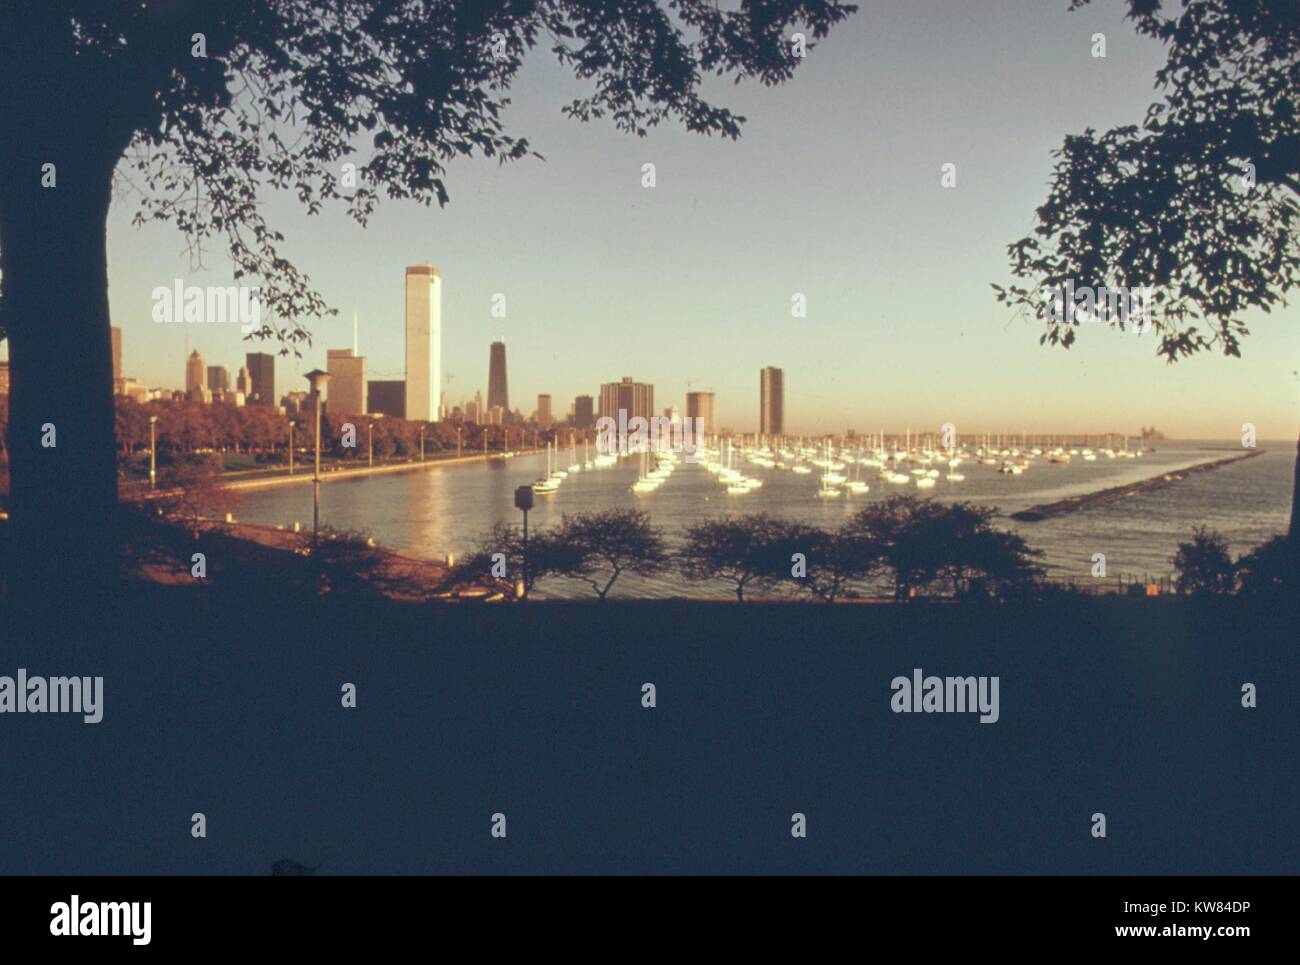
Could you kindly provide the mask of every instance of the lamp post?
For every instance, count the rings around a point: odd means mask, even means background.
[[[522,597],[526,600],[528,595],[528,513],[534,504],[534,494],[531,486],[525,485],[517,488],[515,492],[515,506],[523,512],[523,557],[522,561],[523,579],[522,583],[523,589]]]
[[[296,425],[296,420],[289,420],[288,424],[289,430],[288,472],[291,477],[294,471],[294,429]]]
[[[420,460],[421,462],[425,461],[425,435],[426,427],[422,424],[420,428]]]
[[[457,458],[459,459],[462,454],[462,434],[463,428],[460,426],[457,427]]]
[[[158,421],[158,416],[152,414],[149,418],[150,430],[150,472],[149,474],[151,490],[156,488],[156,425]]]
[[[369,465],[373,467],[373,427],[376,422],[384,417],[382,413],[374,413],[368,417],[368,457]]]
[[[321,390],[331,377],[328,372],[317,369],[305,375],[309,382],[315,410],[315,454],[313,485],[313,546],[317,543],[319,528],[320,463],[321,441],[320,437],[322,397]]]

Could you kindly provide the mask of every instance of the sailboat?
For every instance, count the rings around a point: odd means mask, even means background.
[[[559,480],[552,474],[551,467],[551,456],[552,452],[550,443],[547,447],[547,474],[535,481],[532,485],[532,489],[535,494],[542,495],[552,494],[558,491],[559,485]]]
[[[648,452],[643,448],[640,452],[639,474],[638,479],[630,488],[632,492],[640,494],[654,492],[663,481],[663,477],[651,476],[648,471]]]
[[[849,495],[861,495],[866,494],[869,490],[868,484],[861,479],[861,467],[864,463],[860,451],[855,462],[853,478],[845,484],[845,489]]]
[[[828,470],[822,474],[821,486],[816,494],[816,498],[835,498],[840,497],[841,493],[837,486],[830,480],[832,475]]]

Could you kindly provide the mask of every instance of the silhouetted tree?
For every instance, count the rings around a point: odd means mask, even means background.
[[[833,603],[855,583],[866,581],[882,567],[884,548],[879,541],[876,533],[851,521],[833,530],[792,522],[782,522],[779,526],[779,535],[775,542],[783,559],[784,573],[801,589],[826,603]],[[794,575],[791,558],[794,553],[803,553],[806,561],[806,573],[802,578]]]
[[[561,572],[565,575],[589,584],[603,603],[622,573],[629,572],[653,576],[672,560],[660,532],[651,526],[648,514],[633,510],[609,510],[601,512],[565,515],[554,537],[572,548],[573,555]]]
[[[950,558],[950,550],[944,545],[952,536],[943,507],[937,503],[910,495],[895,495],[884,501],[870,504],[857,512],[847,525],[850,531],[873,546],[883,564],[892,573],[895,598],[900,601],[926,589],[943,571]]]
[[[1192,541],[1180,543],[1172,560],[1176,573],[1175,585],[1178,593],[1191,595],[1226,594],[1233,592],[1236,580],[1235,568],[1228,550],[1228,544],[1222,535],[1202,525],[1193,529]]]
[[[1000,598],[1022,594],[1039,589],[1044,570],[1035,560],[1043,556],[1042,551],[1030,548],[1019,534],[997,529],[985,524],[955,543],[950,573],[962,573],[961,579],[956,580],[954,592],[958,594],[971,593],[976,583],[982,590]]]
[[[690,527],[685,531],[685,545],[677,552],[676,560],[680,571],[687,580],[718,580],[732,584],[737,600],[743,603],[745,590],[751,585],[769,582],[783,570],[789,571],[789,555],[783,555],[780,524],[764,513],[704,521]]]
[[[620,130],[641,135],[665,120],[681,121],[690,131],[736,138],[743,120],[699,93],[706,74],[780,84],[801,62],[785,35],[792,26],[817,39],[854,10],[833,0],[767,0],[727,10],[708,0],[624,0],[507,2],[262,0],[106,2],[99,0],[46,0],[0,5],[0,45],[6,81],[0,88],[0,225],[0,335],[8,336],[12,375],[11,417],[12,533],[32,593],[63,587],[106,569],[83,562],[108,552],[116,494],[106,240],[106,226],[116,168],[128,151],[137,222],[172,221],[199,251],[213,237],[223,240],[239,277],[259,285],[266,322],[259,333],[295,347],[308,337],[300,321],[329,312],[321,297],[281,250],[282,235],[264,221],[259,201],[265,189],[292,191],[311,215],[334,201],[364,225],[381,197],[446,204],[445,169],[457,157],[519,159],[532,153],[526,140],[505,133],[502,116],[508,90],[531,49],[544,46],[589,89],[562,109],[578,121],[609,117]],[[58,447],[41,447],[41,426],[57,425]],[[343,165],[356,157],[355,187]]]
[[[1287,537],[1276,536],[1237,559],[1236,570],[1241,593],[1251,595],[1280,593],[1284,591],[1293,592],[1296,585],[1296,571],[1291,560]]]
[[[998,512],[993,508],[963,502],[937,507],[942,525],[946,532],[941,552],[942,571],[950,579],[953,595],[961,595],[970,591],[975,580],[982,590],[998,596],[1032,587],[1043,575],[1042,568],[1034,561],[1043,555],[1041,551],[1030,548],[1020,535],[995,528],[992,522]]]
[[[444,588],[449,589],[470,585],[499,589],[503,580],[513,585],[523,582],[529,592],[545,577],[570,574],[582,568],[586,560],[586,550],[581,546],[572,544],[562,537],[558,527],[531,529],[527,543],[525,568],[525,548],[521,527],[504,522],[498,522],[479,541],[476,549],[453,566],[444,581]]]
[[[1237,357],[1246,328],[1242,316],[1249,309],[1269,310],[1281,304],[1300,276],[1300,6],[1292,0],[1216,0],[1163,4],[1155,0],[1128,0],[1129,16],[1140,32],[1168,46],[1168,58],[1155,80],[1165,99],[1150,106],[1142,123],[1068,136],[1059,151],[1047,201],[1038,209],[1034,233],[1008,246],[1013,274],[1026,283],[998,289],[998,298],[1046,322],[1042,342],[1070,347],[1081,319],[1051,318],[1049,296],[1072,281],[1076,287],[1152,287],[1154,300],[1144,324],[1159,334],[1158,352],[1171,362],[1212,347]],[[1289,533],[1292,554],[1300,554],[1300,502],[1293,496]],[[1136,323],[1125,312],[1100,311],[1099,320],[1121,329]],[[1300,494],[1300,447],[1298,443],[1294,490]],[[1091,0],[1072,0],[1072,10]]]
[[[237,493],[223,487],[219,478],[221,469],[219,456],[200,456],[185,459],[161,477],[159,484],[163,491],[157,503],[168,516],[180,522],[190,530],[193,539],[198,540],[205,525],[225,525],[218,517],[234,509],[238,499]]]

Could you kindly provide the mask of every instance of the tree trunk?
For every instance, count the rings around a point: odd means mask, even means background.
[[[106,225],[113,169],[122,149],[96,141],[101,132],[86,132],[76,117],[60,119],[62,138],[47,129],[23,134],[21,149],[11,143],[2,153],[7,173],[0,185],[0,269],[3,279],[2,319],[8,336],[11,373],[8,443],[10,451],[10,581],[15,601],[55,599],[64,604],[88,602],[91,589],[104,589],[117,566],[113,536],[116,501],[116,455],[106,257]]]
[[[1293,485],[1293,495],[1288,534],[1288,541],[1293,549],[1293,556],[1297,553],[1296,547],[1300,540],[1300,439],[1297,443],[1297,455],[1294,468]]]

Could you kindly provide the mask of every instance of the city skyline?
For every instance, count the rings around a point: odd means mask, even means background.
[[[341,314],[310,324],[314,341],[301,358],[282,361],[295,384],[334,347],[351,341],[352,311],[359,314],[371,379],[402,378],[404,305],[391,280],[395,270],[427,254],[454,283],[444,292],[443,381],[448,407],[486,387],[482,346],[498,335],[510,342],[518,398],[592,394],[611,370],[634,371],[683,409],[688,379],[716,388],[718,423],[757,432],[760,400],[751,372],[774,359],[789,376],[787,432],[809,434],[882,424],[957,425],[964,431],[1083,431],[1154,423],[1176,437],[1231,438],[1249,421],[1267,438],[1288,438],[1300,417],[1295,359],[1300,356],[1300,307],[1246,317],[1252,333],[1239,360],[1207,353],[1171,367],[1155,357],[1155,341],[1085,325],[1070,352],[1039,346],[1040,329],[995,304],[989,285],[1007,281],[1006,246],[1032,224],[1060,139],[1085,127],[1129,122],[1152,100],[1150,78],[1163,59],[1160,45],[1135,35],[1118,10],[1095,5],[1069,15],[1054,5],[1011,4],[963,17],[925,3],[882,2],[816,47],[792,84],[769,94],[742,87],[719,96],[750,119],[738,143],[718,143],[668,129],[630,140],[601,124],[575,125],[553,109],[573,85],[540,57],[527,61],[510,115],[548,159],[503,166],[452,164],[447,208],[386,204],[364,231],[336,212],[308,218],[291,199],[267,195],[267,213],[284,226],[289,249]],[[230,267],[215,253],[203,272],[193,271],[168,227],[131,228],[129,205],[113,205],[109,230],[112,323],[124,329],[127,372],[155,387],[174,384],[179,343],[188,337],[207,359],[231,366],[243,352],[278,352],[277,342],[243,342],[236,326],[155,326],[149,319],[149,291],[179,275],[189,283],[229,284]],[[906,88],[907,112],[886,97],[855,104],[843,90]],[[1031,55],[988,69],[987,52],[1008,50],[1009,37],[1020,38]],[[653,334],[666,349],[647,353],[640,339],[610,340],[609,328]],[[1090,36],[1100,30],[1109,40],[1106,59],[1090,56]],[[656,165],[656,187],[640,186],[646,163]],[[955,188],[940,183],[946,163],[956,164]],[[727,245],[716,243],[721,224],[729,225]]]
[[[683,407],[673,404],[663,411],[684,412],[689,418],[702,418],[706,434],[718,432],[768,436],[813,437],[858,434],[942,431],[939,427],[894,420],[874,423],[860,422],[812,434],[785,430],[784,370],[770,365],[760,370],[756,427],[724,424],[715,417],[716,392],[685,390]],[[297,386],[284,390],[270,403],[259,403],[258,385],[274,383],[274,357],[264,353],[248,353],[235,378],[226,366],[209,365],[196,349],[187,358],[185,388],[152,387],[162,399],[195,394],[195,387],[203,401],[212,402],[219,387],[213,383],[219,369],[224,375],[220,389],[232,402],[235,392],[243,396],[242,404],[280,406],[289,394],[306,392]],[[355,349],[329,349],[326,354],[331,364],[323,369],[333,377],[325,390],[328,406],[331,395],[362,399],[361,403],[336,402],[332,411],[351,414],[398,415],[397,409],[405,410],[405,379],[377,380],[366,378],[365,357],[355,355]],[[654,385],[623,377],[620,383],[601,383],[597,395],[578,393],[563,420],[547,409],[550,424],[572,423],[574,428],[590,428],[600,410],[596,402],[627,408],[628,414],[659,415],[654,409]],[[1104,435],[1144,437],[1148,427],[1142,422],[1137,427],[1092,425],[1076,429],[1004,427],[960,428],[958,435],[966,439],[987,436],[1012,438],[1023,436],[1038,438],[1055,434],[1079,436]],[[455,409],[465,421],[498,425],[501,420],[495,406],[484,405],[482,391],[476,388],[473,393],[444,399],[444,418],[451,418]],[[493,382],[492,371],[498,358],[504,384],[504,342],[492,341],[488,381]],[[1161,429],[1161,436],[1172,439],[1228,439],[1234,436],[1177,436],[1152,423],[1151,430]],[[767,392],[770,383],[775,403],[775,421],[769,424]],[[115,364],[121,365],[122,337],[114,334]],[[365,396],[382,386],[382,401],[369,406]],[[553,400],[554,393],[539,393],[535,417],[542,411],[541,400]],[[1257,434],[1258,438],[1276,442],[1288,439],[1283,435]],[[526,416],[521,410],[501,407],[503,412]],[[8,362],[0,360],[0,365],[7,377]],[[585,413],[590,413],[591,423],[584,423]],[[137,381],[129,375],[124,381],[129,384]]]

